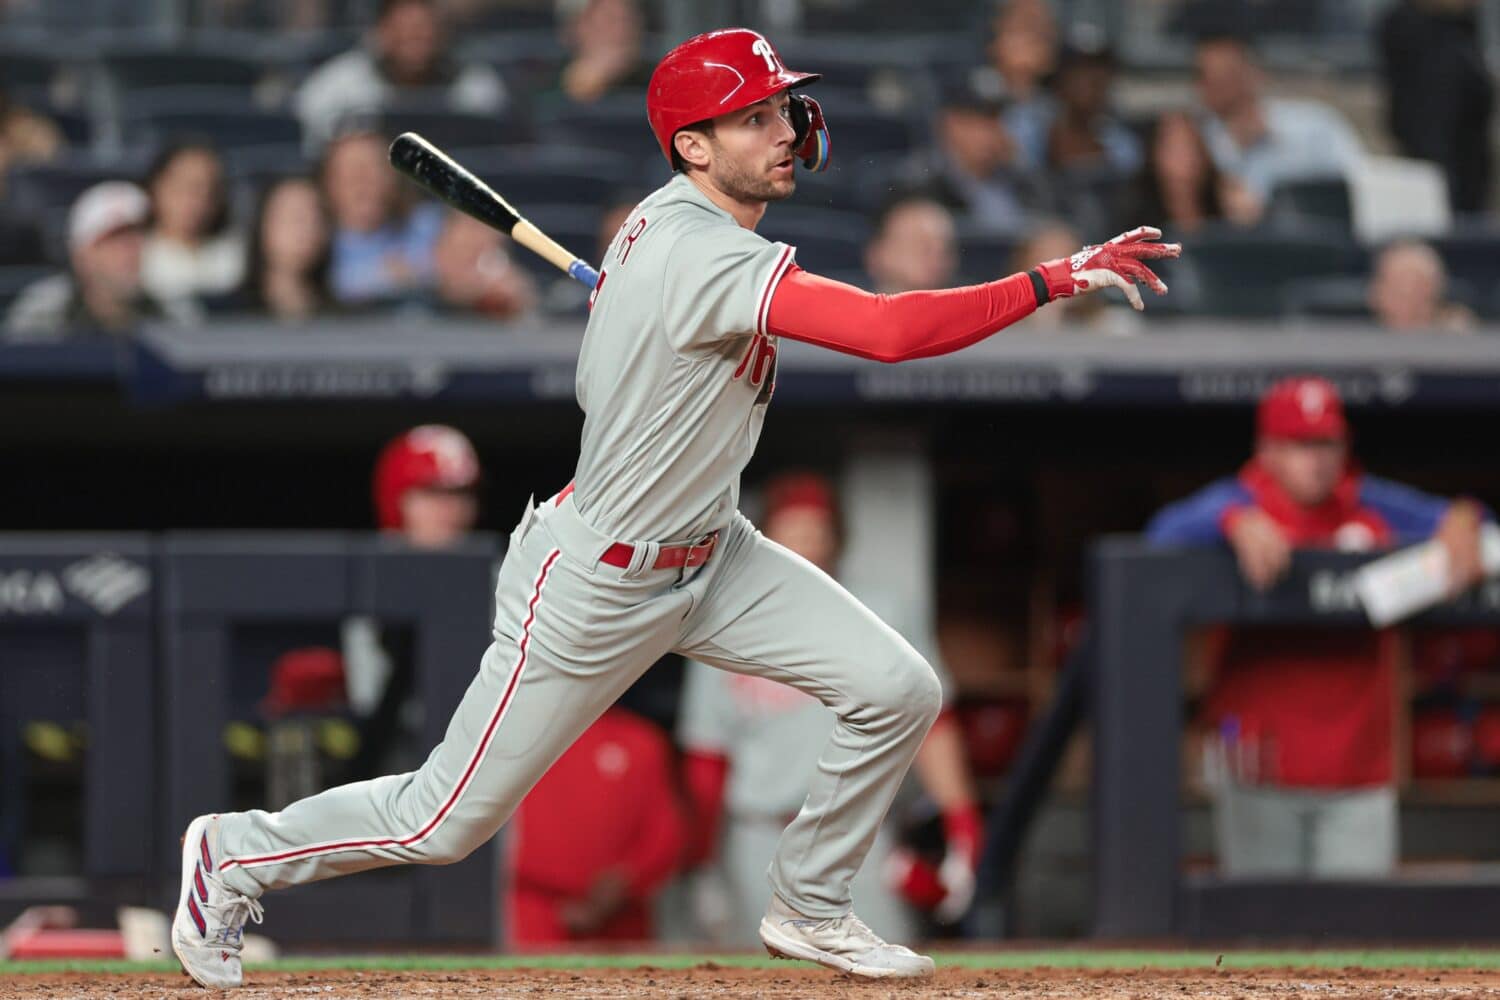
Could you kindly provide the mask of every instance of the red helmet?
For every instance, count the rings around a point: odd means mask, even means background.
[[[390,442],[381,453],[376,464],[373,493],[378,525],[381,529],[393,530],[402,528],[401,499],[407,491],[416,488],[471,489],[477,486],[480,475],[479,461],[471,443],[462,433],[451,427],[440,425],[425,425],[414,428]]]
[[[673,136],[680,130],[692,124],[738,110],[785,90],[817,81],[822,75],[788,71],[770,42],[754,30],[731,28],[696,35],[671,50],[656,67],[649,83],[647,99],[648,119],[662,151],[671,164]],[[821,153],[819,165],[808,164],[814,170],[826,163],[827,135],[818,112],[815,125],[809,120],[817,104],[806,98],[794,102],[793,123],[798,135],[793,150],[806,161]]]

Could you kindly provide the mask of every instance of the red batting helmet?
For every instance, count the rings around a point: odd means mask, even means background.
[[[480,478],[479,460],[471,443],[462,433],[451,427],[440,425],[423,425],[412,429],[393,440],[383,449],[376,463],[373,492],[378,524],[381,529],[393,530],[402,528],[401,499],[407,491],[417,488],[453,489],[474,489]]]
[[[757,32],[742,28],[731,28],[696,35],[671,50],[656,67],[649,83],[647,101],[648,119],[664,156],[672,163],[672,140],[676,133],[687,126],[744,108],[787,89],[818,81],[820,74],[788,71],[770,42]],[[794,153],[812,169],[821,169],[826,165],[828,141],[820,110],[810,98],[793,100]]]

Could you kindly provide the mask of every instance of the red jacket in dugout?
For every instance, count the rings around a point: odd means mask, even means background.
[[[652,723],[622,708],[612,707],[571,745],[523,800],[508,830],[504,924],[511,949],[539,948],[579,941],[641,942],[653,938],[650,903],[655,893],[678,868],[686,845],[686,832],[668,739]]]
[[[1203,649],[1212,676],[1199,719],[1223,736],[1227,768],[1242,783],[1309,789],[1345,789],[1389,784],[1394,779],[1393,743],[1395,663],[1393,633],[1340,629],[1294,628],[1242,629],[1212,628]],[[1158,512],[1147,528],[1147,540],[1160,545],[1222,545],[1233,533],[1237,520],[1256,510],[1269,517],[1291,547],[1370,552],[1432,537],[1456,503],[1365,474],[1347,456],[1348,427],[1336,388],[1321,378],[1290,378],[1277,383],[1262,400],[1257,417],[1258,451],[1236,477],[1222,479]],[[1277,447],[1328,448],[1322,458],[1324,482],[1307,485],[1307,473],[1287,469]],[[1457,501],[1476,511],[1472,501]]]

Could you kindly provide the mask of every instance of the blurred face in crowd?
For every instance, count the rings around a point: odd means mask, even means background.
[[[1368,295],[1370,309],[1381,326],[1394,330],[1416,330],[1431,329],[1439,325],[1439,312],[1442,307],[1446,281],[1442,260],[1432,248],[1424,244],[1411,242],[1395,244],[1387,248],[1379,255]]]
[[[794,163],[791,150],[794,134],[789,118],[788,94],[784,91],[748,107],[713,119],[711,131],[684,129],[673,139],[679,156],[694,167],[702,168],[712,186],[736,201],[747,204],[783,200],[795,191]]]
[[[1190,187],[1204,183],[1212,171],[1208,153],[1200,134],[1189,116],[1182,113],[1167,113],[1160,118],[1153,137],[1153,157],[1159,181],[1164,185]]]
[[[442,548],[455,544],[473,529],[477,520],[478,508],[477,498],[472,490],[463,490],[417,487],[406,491],[401,497],[402,529],[408,543],[419,548]]]
[[[156,229],[165,236],[185,243],[194,243],[206,236],[208,228],[222,209],[224,181],[222,163],[211,150],[200,148],[187,148],[174,155],[152,182],[150,190]]]
[[[314,184],[304,178],[280,182],[268,195],[261,225],[260,241],[270,270],[304,273],[312,269],[327,250],[330,235],[321,198]]]
[[[1200,43],[1196,53],[1196,66],[1199,95],[1204,107],[1217,116],[1224,117],[1234,114],[1258,99],[1259,71],[1252,61],[1244,45],[1234,40],[1218,39]]]
[[[387,162],[385,141],[373,134],[354,134],[336,139],[329,148],[324,173],[325,192],[337,228],[369,233],[382,227],[392,215],[397,197],[396,175]]]
[[[1086,58],[1074,62],[1058,75],[1057,94],[1066,114],[1075,120],[1088,121],[1104,114],[1108,107],[1111,87],[1113,80],[1113,67],[1104,59]]]
[[[942,148],[965,174],[979,178],[988,177],[1012,160],[1014,151],[1013,143],[997,114],[974,108],[950,107],[942,110],[939,123]]]
[[[642,18],[634,0],[588,0],[567,31],[569,42],[577,49],[636,53],[641,48]]]
[[[1347,445],[1342,439],[1295,439],[1266,437],[1260,440],[1257,449],[1259,461],[1286,494],[1300,506],[1314,506],[1328,500],[1344,474],[1347,456]]]
[[[136,226],[127,226],[95,238],[89,245],[75,249],[72,254],[75,275],[88,294],[102,298],[124,301],[132,298],[139,292],[141,260],[144,243],[144,228]]]
[[[839,540],[834,516],[822,507],[807,505],[796,505],[780,509],[768,522],[765,529],[766,536],[796,553],[830,574],[834,573],[839,553]]]
[[[1000,10],[993,24],[994,32],[989,51],[992,64],[1017,98],[1028,98],[1043,78],[1054,69],[1057,54],[1058,33],[1056,20],[1046,0],[1009,0]]]
[[[895,206],[887,214],[881,229],[866,252],[866,265],[880,292],[893,293],[922,289],[943,288],[951,285],[957,270],[958,259],[956,239],[952,217],[942,205],[930,200],[914,199]]]
[[[431,4],[423,2],[404,2],[390,8],[376,26],[376,43],[387,72],[397,83],[420,84],[428,78],[441,53],[442,34],[436,10]]]

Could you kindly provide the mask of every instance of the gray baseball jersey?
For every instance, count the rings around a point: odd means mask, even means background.
[[[940,704],[940,684],[919,652],[826,574],[763,536],[735,509],[738,475],[754,450],[775,376],[775,344],[764,328],[770,297],[793,252],[747,233],[679,176],[643,202],[616,238],[604,262],[579,366],[578,395],[587,415],[575,488],[525,511],[511,537],[497,583],[494,638],[442,741],[418,770],[326,790],[273,813],[256,810],[220,816],[217,846],[205,852],[228,885],[247,895],[386,865],[453,862],[487,841],[564,749],[654,662],[671,650],[721,669],[790,684],[828,706],[834,718],[800,812],[782,833],[769,876],[773,890],[802,915],[823,919],[849,912],[851,883]],[[656,544],[694,538],[714,528],[723,531],[710,560],[694,567],[655,568]],[[602,561],[603,553],[624,541],[643,554],[624,569]]]
[[[764,326],[775,285],[792,261],[793,248],[766,240],[739,225],[680,174],[641,203],[617,233],[602,263],[577,369],[577,397],[586,415],[575,481],[580,513],[602,532],[621,538],[672,541],[695,538],[726,525],[737,506],[739,475],[753,453],[774,386],[776,344]]]

